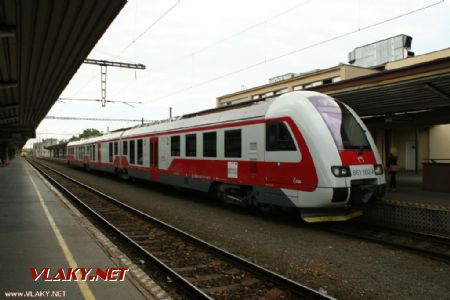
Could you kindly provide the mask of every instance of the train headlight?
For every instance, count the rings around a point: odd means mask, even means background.
[[[332,172],[335,177],[349,177],[351,176],[350,169],[349,167],[345,166],[332,166],[331,169]]]
[[[383,166],[381,164],[378,164],[374,165],[374,173],[377,175],[382,175],[383,173]]]

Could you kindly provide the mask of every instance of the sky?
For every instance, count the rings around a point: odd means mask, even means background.
[[[450,0],[378,0],[279,0],[275,1],[259,0],[236,0],[218,1],[196,0],[129,0],[125,6],[88,56],[88,58],[145,64],[146,69],[142,70],[108,67],[106,94],[108,100],[142,102],[131,106],[121,103],[108,103],[103,108],[99,102],[57,101],[49,112],[47,116],[91,118],[109,118],[155,120],[169,118],[169,106],[175,116],[215,107],[217,97],[267,83],[269,78],[288,73],[299,73],[336,66],[340,63],[348,63],[348,53],[357,47],[400,34],[405,34],[413,37],[411,50],[417,55],[450,47]],[[26,147],[30,147],[34,141],[48,138],[67,139],[82,132],[86,128],[95,128],[103,132],[139,124],[131,122],[60,120],[43,119],[36,131],[36,139],[29,140]],[[100,66],[82,64],[60,97],[64,98],[97,99],[101,97]],[[411,14],[407,13],[433,4],[437,4]]]

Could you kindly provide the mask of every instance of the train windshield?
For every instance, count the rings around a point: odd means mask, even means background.
[[[320,95],[307,97],[318,111],[332,134],[334,140],[338,149],[340,150],[347,149],[370,149],[370,145],[367,139],[366,133],[357,121],[352,113],[341,103],[336,101],[331,97]]]

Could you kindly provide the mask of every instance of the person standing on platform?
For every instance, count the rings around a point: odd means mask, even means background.
[[[390,174],[389,183],[389,191],[396,191],[397,187],[397,184],[396,175],[398,171],[398,164],[397,166],[398,160],[398,152],[396,147],[391,147],[387,162],[388,166],[389,176]]]

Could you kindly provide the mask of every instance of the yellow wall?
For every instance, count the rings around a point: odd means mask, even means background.
[[[407,143],[415,141],[415,128],[403,128],[401,129],[396,129],[392,130],[391,141],[391,145],[397,147],[398,151],[399,158],[398,163],[400,169],[406,169],[407,149]],[[418,147],[418,169],[422,169],[422,164],[426,158],[429,158],[429,148],[428,144],[429,136],[429,129],[418,129],[418,145],[415,146]]]
[[[250,100],[253,96],[277,91],[286,88],[290,91],[294,90],[294,87],[336,77],[340,77],[340,80],[344,80],[366,75],[379,72],[376,70],[348,65],[339,65],[339,66],[304,74],[293,78],[274,83],[268,84],[231,94],[218,97],[216,101],[217,106],[221,106],[234,101]]]
[[[445,125],[441,125],[433,126],[430,130],[430,158],[437,158],[450,159],[450,123]]]
[[[379,71],[372,69],[347,65],[343,65],[341,69],[341,76],[342,80],[345,80],[358,77],[367,75],[375,73],[378,73]]]
[[[385,69],[388,70],[396,69],[421,63],[422,63],[438,59],[448,57],[450,56],[450,48],[446,48],[448,49],[444,49],[412,57],[387,63],[385,66]]]

